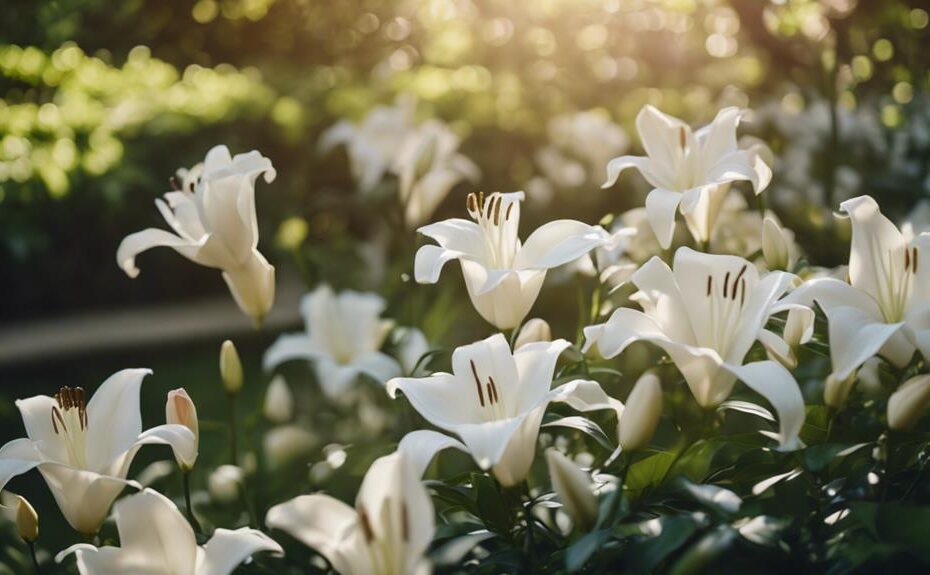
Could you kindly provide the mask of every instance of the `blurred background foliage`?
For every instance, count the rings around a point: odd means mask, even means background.
[[[562,159],[584,152],[583,143],[560,141],[552,119],[583,110],[616,122],[634,135],[634,115],[646,102],[697,123],[708,121],[721,105],[738,105],[756,110],[744,131],[763,138],[774,150],[776,180],[768,201],[803,237],[831,222],[830,209],[843,197],[868,191],[878,196],[885,210],[901,216],[928,192],[927,161],[930,150],[928,11],[921,1],[868,2],[851,0],[429,0],[425,1],[181,0],[106,2],[100,0],[15,1],[5,5],[0,30],[0,279],[4,287],[0,317],[15,318],[224,290],[224,286],[172,255],[159,260],[159,277],[129,285],[110,255],[123,235],[158,222],[150,201],[168,189],[167,179],[177,167],[193,163],[215,142],[227,142],[235,152],[256,148],[272,158],[281,177],[258,194],[266,246],[282,221],[286,227],[277,238],[308,234],[308,245],[355,254],[354,240],[375,239],[380,213],[357,201],[343,152],[317,153],[320,132],[340,118],[358,119],[375,104],[391,104],[400,93],[416,96],[419,116],[439,116],[465,139],[461,150],[482,168],[482,190],[531,190],[530,219],[547,218],[546,194],[531,193],[541,186],[571,199],[547,204],[588,222],[642,203],[639,177],[625,177],[614,191],[600,192],[603,166],[588,165],[586,177],[559,182],[557,158],[539,152],[548,146],[563,147]],[[825,265],[839,263],[845,247],[821,241],[811,259]],[[459,214],[466,186],[460,185],[436,215]],[[285,250],[269,254],[272,260],[284,260]]]

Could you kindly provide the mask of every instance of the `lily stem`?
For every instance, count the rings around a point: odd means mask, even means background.
[[[236,394],[232,393],[227,393],[228,402],[228,414],[230,433],[230,448],[231,464],[238,466],[238,451],[237,428],[236,419],[235,398]]]
[[[526,539],[527,573],[535,573],[533,561],[535,550],[535,546],[534,521],[532,515],[532,503],[530,495],[530,491],[528,482],[524,482],[524,488],[527,499],[526,505],[521,503],[526,524]]]
[[[181,470],[187,517],[189,522],[196,533],[201,533],[202,529],[193,512],[191,499],[190,478],[191,471],[186,469]]]
[[[41,569],[38,562],[35,544],[33,541],[26,541],[29,548],[32,561],[36,575],[41,575]]]

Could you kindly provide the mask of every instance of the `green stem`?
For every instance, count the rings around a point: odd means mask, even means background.
[[[190,478],[190,470],[183,469],[181,470],[187,517],[189,522],[196,533],[202,533],[202,529],[193,512],[191,499]]]
[[[29,548],[32,561],[36,575],[41,575],[41,569],[38,562],[35,544],[33,541],[26,541]]]
[[[624,486],[628,472],[632,462],[632,453],[621,453],[620,457],[621,461],[620,471],[618,475],[618,481],[611,507],[608,511],[605,523],[608,525],[617,519],[617,516],[621,508],[624,494]]]
[[[527,503],[524,505],[521,503],[526,524],[526,545],[527,567],[527,572],[531,574],[535,573],[534,566],[535,541],[534,526],[534,521],[532,515],[532,503],[530,500],[530,491],[528,481],[524,481],[524,488],[527,499]]]
[[[231,393],[227,393],[228,403],[228,414],[230,434],[230,458],[232,464],[238,466],[238,446],[235,401],[235,394]]]
[[[245,477],[239,484],[239,490],[240,499],[248,514],[249,518],[249,526],[256,528],[262,528],[258,521],[258,516],[256,512],[254,504],[248,492]]]

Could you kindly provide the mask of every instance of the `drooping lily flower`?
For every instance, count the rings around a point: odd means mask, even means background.
[[[339,145],[345,145],[352,175],[363,193],[371,192],[381,180],[386,172],[392,167],[404,142],[414,128],[415,101],[401,97],[394,106],[377,106],[371,109],[361,122],[355,124],[346,120],[340,121],[327,130],[320,139],[319,148],[323,153]]]
[[[482,469],[490,469],[504,486],[513,486],[525,478],[535,457],[535,449],[541,421],[548,405],[553,402],[565,402],[577,410],[623,409],[619,402],[609,399],[596,382],[578,380],[550,389],[558,356],[571,344],[564,340],[529,343],[512,352],[505,338],[499,333],[484,340],[457,348],[453,353],[452,362],[453,374],[439,372],[424,378],[397,378],[388,382],[387,391],[392,398],[400,390],[415,409],[432,424],[459,437],[462,442],[449,438],[440,445],[421,445],[411,450],[427,460],[439,449],[453,447],[469,452]],[[430,431],[415,431],[406,437],[422,437],[443,435]],[[414,439],[404,439],[408,444]]]
[[[757,195],[766,188],[771,178],[771,170],[757,155],[738,148],[736,132],[742,113],[737,107],[722,108],[712,123],[695,132],[683,121],[665,114],[648,104],[641,110],[636,119],[637,129],[647,156],[622,156],[614,159],[608,164],[605,188],[614,185],[623,170],[635,167],[654,188],[647,197],[645,206],[651,225],[663,249],[669,247],[674,232],[676,212],[681,212],[691,233],[696,240],[706,242],[710,240],[716,219],[731,183],[735,181],[750,181]]]
[[[379,351],[394,323],[379,317],[386,306],[384,300],[375,293],[362,293],[348,290],[336,295],[328,285],[321,285],[302,299],[301,308],[306,327],[306,332],[282,335],[266,352],[264,358],[265,369],[270,370],[284,362],[299,359],[312,361],[321,389],[331,398],[338,398],[363,374],[381,383],[401,373],[401,368],[395,359]]]
[[[192,432],[184,425],[168,424],[155,427],[143,433],[139,401],[139,392],[143,378],[152,371],[144,369],[128,369],[116,373],[106,380],[87,403],[83,389],[64,387],[53,397],[41,395],[15,402],[23,418],[27,438],[12,440],[0,448],[0,490],[13,477],[37,467],[45,479],[65,518],[74,529],[85,534],[94,534],[105,518],[114,500],[127,484],[126,478],[131,462],[142,444],[166,444],[171,446],[180,461],[194,461],[197,453],[197,442]]]
[[[204,546],[198,546],[193,530],[173,502],[154,490],[147,489],[116,502],[114,513],[120,538],[120,547],[97,547],[87,544],[77,544],[59,553],[55,560],[59,562],[74,553],[80,575],[114,575],[120,573],[191,575],[229,575],[244,561],[257,552],[268,551],[280,554],[284,552],[280,545],[259,530],[242,528],[234,530],[217,529]]]
[[[930,233],[922,233],[908,241],[895,225],[882,214],[876,201],[867,195],[844,201],[839,207],[849,215],[853,229],[848,273],[850,282],[829,278],[815,279],[807,282],[788,296],[787,301],[809,304],[817,302],[827,315],[833,376],[838,380],[845,380],[868,359],[877,354],[899,367],[907,366],[917,347],[926,358],[930,358],[930,266],[922,251],[930,246]]]
[[[401,450],[376,460],[365,475],[354,508],[330,496],[321,494],[304,495],[273,507],[267,512],[266,523],[269,527],[281,529],[321,554],[343,575],[407,575],[430,572],[430,565],[423,556],[435,532],[434,508],[429,495],[420,478],[422,470],[415,467]]]
[[[632,298],[642,306],[643,312],[624,307],[616,310],[606,323],[585,327],[585,351],[595,346],[605,358],[615,357],[634,341],[648,341],[662,348],[670,357],[684,377],[698,403],[705,408],[714,408],[729,396],[737,380],[741,380],[768,400],[778,412],[780,421],[779,443],[787,450],[798,446],[798,435],[804,420],[804,404],[798,385],[789,372],[778,363],[772,360],[742,364],[756,339],[765,338],[765,326],[770,316],[786,308],[776,303],[789,286],[793,276],[783,272],[772,272],[760,278],[753,264],[737,256],[703,254],[687,248],[680,248],[675,254],[674,271],[656,257],[642,266],[633,276],[632,281],[640,291]]]
[[[437,120],[428,120],[422,124],[406,138],[398,153],[393,168],[399,179],[399,199],[404,207],[405,224],[412,229],[420,225],[429,218],[455,185],[464,179],[475,181],[480,177],[480,170],[469,158],[457,152],[461,140],[448,126]]]
[[[208,152],[202,166],[191,170],[177,189],[156,200],[156,205],[174,233],[153,227],[130,235],[123,239],[117,251],[117,263],[132,279],[140,274],[134,260],[138,254],[155,247],[170,247],[185,257],[201,265],[222,270],[224,278],[239,308],[258,324],[273,305],[275,285],[274,269],[257,249],[259,239],[254,192],[255,181],[260,174],[269,183],[275,179],[276,173],[269,160],[256,151],[231,156],[227,146],[216,146]]]
[[[439,245],[425,245],[417,252],[415,264],[415,280],[420,283],[436,283],[446,262],[456,259],[460,261],[467,289],[473,305],[481,316],[499,329],[513,329],[524,319],[536,300],[548,270],[576,259],[596,247],[609,244],[612,238],[603,228],[572,220],[559,220],[548,223],[535,230],[522,245],[518,235],[521,202],[524,198],[523,191],[514,193],[468,194],[466,208],[473,221],[455,218],[421,227],[418,231],[436,241]]]

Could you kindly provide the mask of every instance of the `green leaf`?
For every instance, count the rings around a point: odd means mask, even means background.
[[[604,431],[594,422],[582,416],[568,416],[544,424],[542,427],[566,427],[580,431],[588,435],[594,439],[608,451],[613,451],[615,448],[611,443]]]
[[[644,490],[655,486],[661,483],[668,473],[672,465],[676,459],[676,454],[672,452],[661,452],[631,464],[627,473],[625,485],[628,490],[632,492],[640,492]]]
[[[586,534],[573,543],[567,550],[565,556],[566,567],[568,571],[574,573],[581,569],[587,562],[592,555],[601,547],[604,542],[610,538],[611,534],[610,530],[598,530]]]
[[[493,532],[482,532],[469,534],[454,538],[443,544],[430,554],[431,561],[436,567],[452,566],[460,562],[480,543],[496,536]]]
[[[799,435],[801,439],[804,443],[809,445],[821,443],[826,440],[829,423],[829,412],[827,407],[823,405],[811,405],[806,407],[805,412],[806,412],[804,424]]]
[[[742,499],[734,492],[715,485],[705,484],[697,484],[682,478],[683,488],[696,500],[703,505],[717,512],[722,515],[727,516],[735,514],[739,511],[742,504]]]
[[[488,528],[498,533],[505,534],[509,532],[512,526],[512,517],[509,506],[491,478],[482,474],[475,473],[472,480],[476,490],[478,514]]]
[[[895,503],[880,504],[873,502],[860,502],[850,503],[850,517],[865,527],[876,540],[909,552],[923,561],[930,562],[930,548],[927,544],[930,539],[930,507]]]
[[[631,543],[629,547],[629,564],[634,573],[651,573],[655,571],[657,566],[689,540],[699,527],[696,522],[691,516],[664,516],[641,524],[641,531],[656,533],[653,537]]]

